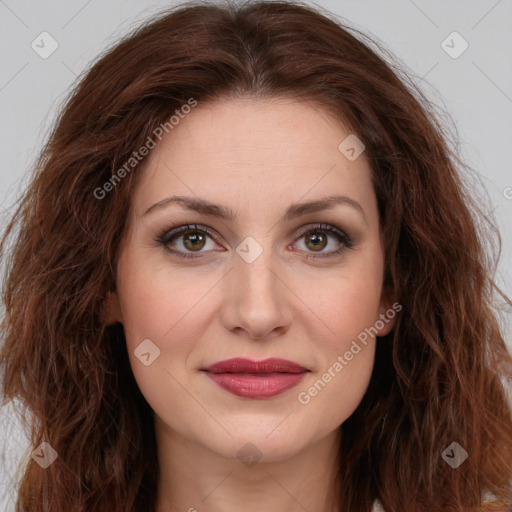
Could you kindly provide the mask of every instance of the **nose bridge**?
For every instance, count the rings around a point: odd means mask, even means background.
[[[284,296],[286,289],[280,279],[276,265],[277,259],[273,253],[270,241],[266,243],[259,241],[252,237],[247,237],[236,249],[237,253],[234,262],[234,267],[228,276],[232,283],[229,287],[230,293],[225,304],[225,315],[226,327],[230,329],[241,328],[247,331],[252,337],[262,337],[267,335],[275,329],[287,325],[291,317]]]
[[[267,300],[271,300],[276,299],[277,285],[275,258],[270,241],[270,237],[264,240],[248,236],[239,245],[236,249],[237,257],[235,261],[234,278],[239,280],[240,288],[247,292],[242,295],[248,298],[254,297],[257,300],[261,296]]]

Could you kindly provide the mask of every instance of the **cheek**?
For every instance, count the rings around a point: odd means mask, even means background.
[[[147,272],[141,264],[135,272],[125,268],[124,279],[118,282],[119,294],[122,298],[121,305],[127,349],[133,374],[140,390],[154,411],[164,413],[176,407],[187,408],[192,406],[180,383],[186,382],[187,360],[196,339],[196,325],[191,314],[198,309],[199,293],[191,293],[185,286],[186,282],[179,279],[164,279],[163,274],[154,268]],[[145,362],[142,354],[148,354]]]
[[[322,352],[329,353],[331,358],[333,354],[342,353],[349,349],[351,341],[367,329],[374,326],[379,317],[379,310],[382,285],[382,262],[376,257],[359,260],[353,260],[350,266],[345,267],[341,266],[338,271],[323,276],[317,275],[314,280],[316,286],[311,286],[312,279],[298,281],[295,289],[298,296],[303,298],[309,310],[320,322],[307,322],[303,327],[311,330],[308,337],[311,341],[315,340],[321,345],[317,348]],[[316,331],[312,329],[313,325],[317,327]],[[319,334],[318,327],[323,334]]]
[[[376,256],[359,262],[348,269],[341,269],[335,278],[329,280],[329,286],[323,286],[323,294],[318,290],[313,294],[309,288],[308,305],[327,327],[321,331],[325,334],[321,336],[311,331],[308,338],[316,344],[316,352],[321,362],[314,379],[308,382],[308,387],[301,387],[298,399],[304,408],[306,416],[313,422],[315,416],[325,417],[327,410],[331,419],[327,426],[331,428],[342,423],[354,412],[367,390],[373,370],[376,340],[373,336],[375,323],[378,319],[382,279],[382,263]]]
[[[359,343],[359,347],[355,346],[350,343],[339,345],[340,350],[333,352],[328,359],[329,363],[308,382],[308,386],[300,389],[297,394],[298,410],[297,418],[304,423],[304,427],[314,433],[316,437],[320,438],[328,434],[340,426],[352,415],[359,405],[368,388],[373,369],[375,349],[375,340],[371,340],[365,345]]]
[[[172,401],[180,395],[179,387],[173,377],[184,383],[189,368],[187,362],[190,354],[201,338],[208,320],[207,308],[209,302],[204,300],[206,292],[215,284],[199,276],[197,281],[191,282],[189,274],[181,273],[159,263],[154,265],[149,258],[136,255],[120,259],[118,267],[118,281],[117,285],[120,301],[127,347],[134,376],[142,392],[150,402],[157,400],[162,391]],[[151,354],[149,359],[153,361],[153,353],[159,354],[148,367],[136,356],[142,352],[139,348],[147,345]],[[154,347],[145,340],[150,340]]]
[[[121,299],[121,307],[128,346],[132,347],[146,338],[154,339],[157,344],[166,343],[189,320],[187,316],[198,304],[205,291],[179,272],[170,272],[169,268],[151,264],[146,257],[121,260],[119,266],[118,292]]]

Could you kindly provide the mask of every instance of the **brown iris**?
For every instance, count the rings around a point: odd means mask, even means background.
[[[318,249],[322,249],[326,246],[327,242],[327,238],[323,232],[319,231],[314,231],[307,234],[306,237],[306,243],[310,248]],[[314,245],[311,247],[308,244],[311,242]]]
[[[198,249],[202,249],[205,243],[205,239],[204,235],[196,231],[188,231],[183,235],[184,243],[185,247],[190,250]]]

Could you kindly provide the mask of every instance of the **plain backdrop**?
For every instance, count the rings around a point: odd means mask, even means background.
[[[512,213],[512,50],[512,3],[507,0],[433,0],[318,0],[317,4],[344,18],[345,22],[373,37],[400,59],[413,79],[430,99],[451,116],[457,132],[461,155],[474,170],[489,198],[482,206],[489,216],[496,219],[502,235],[502,254],[496,279],[508,295],[512,295],[512,233],[508,223]],[[0,213],[3,225],[45,140],[60,105],[84,68],[106,48],[147,17],[178,2],[168,1],[150,2],[142,0],[68,0],[64,1],[0,0],[0,23],[2,38],[0,49],[0,163]],[[19,461],[30,456],[31,450],[10,408],[0,408],[0,511],[14,511],[14,472]],[[500,318],[510,347],[511,343],[510,309]],[[41,37],[47,52],[58,45],[50,56],[42,58]]]

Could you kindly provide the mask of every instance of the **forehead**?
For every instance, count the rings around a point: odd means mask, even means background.
[[[159,200],[167,193],[185,193],[230,202],[238,208],[258,210],[263,204],[277,206],[284,200],[288,203],[306,196],[311,199],[336,192],[352,195],[354,200],[361,202],[372,190],[369,165],[363,154],[353,161],[346,158],[338,147],[350,134],[346,127],[314,103],[287,98],[247,99],[224,99],[198,105],[185,115],[151,152],[143,164],[141,181],[133,198],[139,209],[150,202]]]
[[[326,160],[337,148],[340,136],[350,133],[341,123],[330,116],[317,105],[302,100],[278,97],[265,99],[248,98],[244,99],[223,99],[207,103],[200,103],[188,114],[184,116],[152,154],[153,158],[162,154],[172,152],[176,159],[181,159],[188,150],[194,150],[193,157],[199,159],[215,154],[216,158],[211,164],[231,159],[245,160],[248,166],[262,162],[269,164],[274,160],[277,164],[286,160],[296,163],[317,163],[323,152]]]

